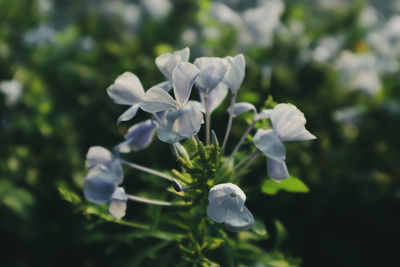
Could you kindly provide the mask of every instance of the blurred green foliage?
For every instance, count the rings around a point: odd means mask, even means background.
[[[104,91],[124,70],[136,73],[146,89],[164,79],[156,67],[153,59],[164,52],[180,49],[187,44],[182,37],[188,28],[198,37],[190,46],[192,52],[191,59],[200,56],[225,56],[243,52],[246,57],[246,74],[243,86],[239,92],[239,101],[248,101],[261,108],[270,94],[276,102],[291,102],[306,114],[308,129],[319,138],[314,142],[288,144],[287,164],[293,179],[272,185],[265,172],[265,161],[261,160],[246,174],[243,187],[248,197],[246,203],[259,220],[251,231],[238,234],[235,238],[254,241],[258,246],[244,247],[237,256],[259,257],[264,254],[270,266],[287,266],[294,257],[292,265],[299,265],[297,258],[301,258],[304,266],[395,266],[398,260],[396,243],[399,239],[400,181],[399,155],[400,147],[400,100],[399,71],[379,74],[382,86],[377,94],[370,95],[360,91],[349,91],[340,81],[340,74],[333,63],[340,53],[334,55],[332,61],[320,62],[306,56],[324,35],[340,35],[344,39],[340,49],[359,54],[367,52],[380,55],[364,41],[368,30],[357,20],[366,4],[362,1],[339,1],[328,9],[309,1],[286,1],[281,21],[285,28],[278,30],[269,46],[237,45],[242,37],[235,28],[210,17],[212,1],[174,0],[168,15],[163,18],[152,17],[137,1],[104,1],[99,0],[65,1],[0,0],[0,81],[15,79],[23,84],[22,98],[14,105],[7,105],[5,94],[0,95],[0,231],[4,245],[1,266],[143,266],[147,264],[162,266],[182,256],[179,252],[167,254],[175,245],[176,238],[156,230],[162,212],[160,207],[145,207],[140,203],[129,203],[127,220],[115,225],[103,206],[93,206],[82,199],[81,188],[85,174],[84,162],[87,149],[94,144],[110,148],[121,140],[130,123],[116,127],[116,120],[124,108],[112,103]],[[180,166],[171,155],[169,146],[156,141],[149,149],[130,155],[129,160],[164,170]],[[168,184],[149,175],[126,170],[125,186],[135,193],[160,199]],[[224,133],[228,103],[224,103],[214,114],[213,127],[220,139]],[[248,123],[244,118],[235,120],[230,144],[238,141]],[[140,23],[134,24],[135,17],[126,16],[124,4],[135,4],[139,7]],[[349,120],[335,120],[336,112],[349,107],[358,112]],[[298,36],[288,27],[299,20],[304,30]],[[211,247],[225,246],[219,238],[207,241]],[[27,33],[42,27],[40,38],[36,40]],[[221,34],[215,36],[204,34],[203,30],[210,27]],[[168,219],[179,227],[179,220],[171,213]],[[145,117],[139,113],[137,122]],[[289,192],[304,192],[308,194],[294,194]]]

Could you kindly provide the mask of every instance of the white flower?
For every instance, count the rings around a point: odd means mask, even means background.
[[[118,186],[123,182],[123,171],[119,160],[113,156],[111,152],[103,147],[99,146],[92,146],[87,153],[86,165],[89,170],[84,182],[83,189],[85,197],[88,201],[97,204],[109,203],[109,212],[114,218],[118,220],[125,216],[127,196],[125,193],[124,188]]]
[[[209,196],[208,195],[209,204],[207,210],[207,216],[215,222],[220,223],[224,222],[226,227],[230,231],[244,231],[249,229],[253,226],[254,222],[254,218],[251,212],[247,208],[244,204],[246,199],[246,197],[242,190],[237,186],[231,183],[225,183],[214,186],[210,189]]]
[[[283,180],[289,177],[289,174],[285,163],[286,155],[286,151],[282,142],[287,141],[300,141],[316,139],[315,136],[305,129],[306,120],[303,113],[291,104],[279,104],[274,107],[274,109],[269,113],[273,130],[258,130],[253,139],[253,141],[257,148],[263,152],[267,157],[268,174],[273,179],[277,181]]]
[[[4,93],[6,97],[7,106],[8,105],[14,105],[21,98],[22,92],[22,85],[19,81],[15,80],[12,80],[8,81],[4,81],[0,82],[0,92]]]

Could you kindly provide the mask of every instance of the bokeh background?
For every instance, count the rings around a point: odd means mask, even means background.
[[[154,58],[163,53],[190,46],[192,59],[201,56],[223,56],[243,53],[246,58],[246,76],[239,94],[239,101],[248,101],[261,108],[270,94],[276,102],[291,102],[306,114],[308,129],[319,138],[315,141],[289,145],[287,162],[290,172],[301,179],[310,189],[309,193],[299,194],[282,191],[272,195],[262,189],[267,177],[264,160],[259,161],[247,176],[248,207],[265,224],[270,237],[262,245],[266,251],[279,250],[290,257],[301,259],[301,266],[397,266],[400,218],[400,1],[305,0],[301,1],[267,0],[220,0],[145,0],[139,1],[104,0],[0,0],[0,206],[1,266],[144,266],[137,263],[153,259],[153,266],[163,266],[162,252],[142,251],[141,245],[156,241],[127,236],[127,226],[104,222],[95,217],[83,214],[60,196],[58,188],[68,188],[82,195],[81,188],[86,172],[84,164],[87,149],[94,144],[111,148],[123,139],[123,135],[133,122],[116,125],[116,120],[125,108],[113,103],[104,90],[124,71],[130,71],[139,76],[145,88],[165,80],[154,64]],[[178,167],[169,147],[156,140],[148,149],[128,156],[133,161],[164,170]],[[166,185],[158,180],[145,179],[138,173],[128,171],[127,186],[134,192],[148,191],[161,192]],[[228,100],[215,113],[212,125],[221,139],[227,118]],[[128,203],[128,217],[147,222],[147,210],[140,204]],[[231,141],[239,140],[247,122],[238,120],[234,126]],[[285,235],[277,234],[276,221],[285,229]],[[139,113],[136,122],[146,117]]]

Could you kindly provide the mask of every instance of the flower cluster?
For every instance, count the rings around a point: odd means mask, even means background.
[[[139,110],[149,113],[149,119],[131,126],[125,136],[125,140],[114,147],[114,154],[102,147],[91,147],[87,155],[87,167],[89,171],[84,183],[84,192],[86,199],[96,204],[109,203],[109,212],[117,219],[121,219],[125,214],[127,200],[141,201],[149,204],[164,205],[175,205],[170,202],[148,199],[126,194],[124,189],[120,186],[123,181],[123,172],[121,164],[165,179],[171,182],[175,190],[188,194],[208,188],[208,206],[205,213],[215,223],[224,223],[228,231],[243,231],[251,228],[255,218],[245,205],[246,195],[235,183],[239,175],[255,161],[262,154],[266,154],[269,176],[277,182],[290,177],[285,162],[286,154],[283,142],[292,141],[310,140],[316,137],[305,129],[305,116],[292,104],[278,104],[272,109],[265,109],[258,112],[253,104],[242,102],[236,103],[236,97],[245,77],[245,57],[241,54],[231,57],[220,58],[212,57],[202,57],[195,59],[193,64],[189,62],[190,52],[188,47],[175,52],[164,54],[156,58],[155,62],[160,71],[164,74],[166,80],[145,90],[136,74],[127,72],[118,77],[106,91],[115,103],[130,106],[118,119],[118,123],[133,119]],[[205,122],[205,143],[207,148],[213,146],[225,152],[228,141],[233,119],[248,111],[254,112],[253,120],[228,157],[222,157],[222,162],[228,170],[226,177],[205,177],[201,183],[191,183],[158,171],[121,159],[120,154],[144,149],[150,145],[155,135],[163,142],[172,144],[178,155],[190,160],[191,156],[180,142],[185,139],[192,138],[199,144],[200,140],[197,135]],[[217,136],[211,129],[211,114],[221,104],[228,94],[229,91],[231,95],[231,104],[228,110],[229,117],[223,141],[220,149]],[[231,168],[227,166],[235,160],[235,154],[253,130],[257,121],[270,119],[271,129],[258,129],[252,139],[257,150]],[[199,101],[189,100],[194,86],[198,91]],[[213,142],[210,146],[210,136]],[[173,90],[173,96],[169,93]]]

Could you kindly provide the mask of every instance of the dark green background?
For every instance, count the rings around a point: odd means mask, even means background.
[[[53,12],[40,14],[36,0],[0,0],[0,67],[0,80],[17,79],[23,83],[23,96],[15,106],[6,106],[4,94],[0,94],[0,214],[1,266],[129,266],[137,250],[151,240],[123,240],[128,227],[110,223],[101,224],[94,218],[87,218],[60,197],[57,188],[62,185],[79,192],[86,171],[84,166],[85,154],[91,145],[100,145],[109,148],[120,142],[129,125],[147,118],[142,112],[134,121],[117,126],[115,121],[125,108],[112,103],[105,90],[123,71],[130,71],[140,77],[145,89],[165,79],[154,64],[154,58],[164,52],[183,48],[181,33],[188,27],[200,31],[207,23],[202,22],[199,15],[207,6],[209,1],[175,0],[170,15],[159,21],[144,13],[140,25],[136,29],[126,26],[119,15],[104,15],[100,9],[102,1],[53,1]],[[281,249],[284,253],[303,260],[302,266],[396,266],[398,262],[399,219],[400,203],[399,161],[400,141],[399,72],[381,75],[383,90],[373,97],[360,92],[349,92],[342,88],[333,65],[299,60],[303,47],[295,41],[276,37],[271,47],[247,47],[242,49],[247,61],[245,82],[239,92],[239,101],[250,101],[260,109],[270,94],[276,102],[291,102],[306,114],[307,128],[319,139],[309,142],[288,144],[288,168],[292,174],[302,179],[310,188],[309,194],[295,194],[284,192],[271,196],[261,193],[261,184],[267,177],[264,160],[259,160],[245,180],[248,198],[246,204],[256,217],[264,221],[272,237],[262,245],[271,251],[275,243],[274,221],[279,220],[286,228],[288,236]],[[323,12],[309,3],[287,3],[281,21],[287,23],[295,18],[303,21],[307,27],[305,33],[314,44],[325,34],[343,33],[345,39],[343,49],[355,51],[366,32],[357,22],[357,17],[365,2],[349,1],[348,8]],[[191,62],[198,56],[223,56],[236,54],[237,31],[213,21],[208,23],[221,29],[222,35],[216,40],[201,39],[191,47]],[[150,148],[127,157],[133,161],[162,170],[178,167],[168,145],[155,140]],[[169,184],[155,179],[149,182],[139,178],[137,173],[127,170],[126,187],[135,192],[161,192]],[[53,40],[41,45],[30,45],[23,41],[26,31],[44,23],[50,25],[56,30]],[[359,107],[362,111],[356,123],[356,130],[334,120],[333,112],[344,107]],[[213,127],[221,140],[225,129],[227,102],[213,116]],[[143,204],[128,203],[128,217],[147,222]],[[236,120],[230,145],[239,139],[246,126],[244,120]],[[272,67],[271,79],[262,76],[260,70],[265,63]],[[89,51],[82,48],[83,38],[90,36],[94,45]]]

